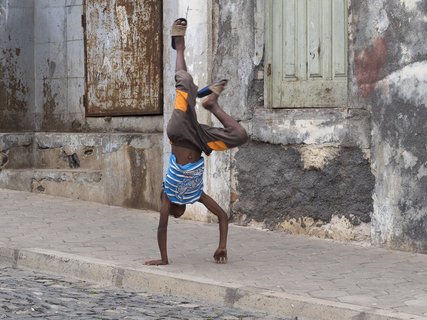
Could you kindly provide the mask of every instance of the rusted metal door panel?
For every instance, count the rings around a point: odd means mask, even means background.
[[[86,89],[85,104],[87,116],[162,114],[162,1],[156,0],[84,0],[85,51],[86,77]]]

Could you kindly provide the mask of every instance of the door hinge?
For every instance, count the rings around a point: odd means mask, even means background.
[[[82,28],[85,28],[86,26],[86,18],[84,14],[82,15],[81,16],[81,24]]]
[[[271,74],[271,64],[269,63],[267,67],[267,76],[270,76]]]

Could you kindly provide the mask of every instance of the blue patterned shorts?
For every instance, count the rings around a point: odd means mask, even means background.
[[[184,165],[179,165],[176,161],[175,155],[171,154],[168,168],[163,185],[164,191],[172,203],[181,205],[194,203],[198,201],[203,191],[204,158],[202,157],[197,162]]]

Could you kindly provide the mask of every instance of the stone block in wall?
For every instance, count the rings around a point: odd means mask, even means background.
[[[66,31],[66,15],[65,4],[61,1],[50,1],[48,6],[43,8],[37,1],[35,2],[36,8],[36,21],[49,21],[48,28],[43,30],[43,31],[47,33],[36,33],[36,43],[50,42],[48,43],[57,42],[63,42]]]
[[[103,136],[99,134],[75,134],[53,133],[35,133],[34,167],[40,169],[45,169],[49,168],[56,169],[68,169],[77,168],[89,170],[101,170],[103,161]]]
[[[43,79],[53,79],[66,78],[67,75],[66,70],[67,63],[66,50],[66,44],[63,42],[56,42],[52,43],[36,43],[34,50],[35,76],[37,80],[40,80],[38,85],[42,93],[43,88],[42,87]]]
[[[126,135],[110,135],[110,139],[104,146],[105,160],[103,164],[103,170],[106,181],[106,193],[109,199],[109,204],[137,208],[148,208],[156,210],[160,210],[160,192],[162,180],[162,134]]]
[[[8,189],[46,194],[77,199],[103,203],[107,203],[105,191],[105,184],[102,178],[102,173],[99,171],[75,170],[61,170],[41,169],[37,170],[29,169],[12,170],[8,169],[0,171],[0,177],[1,187],[7,187]]]
[[[77,199],[102,203],[108,203],[107,196],[105,193],[105,181],[103,181],[103,175],[101,171],[77,170],[71,170],[67,171],[63,170],[35,170],[34,174],[31,178],[31,192],[40,193]]]
[[[291,145],[296,144],[319,145],[338,145],[344,147],[356,147],[366,149],[370,147],[370,115],[368,111],[360,109],[277,109],[273,110],[269,109],[257,109],[252,120],[251,127],[253,140],[277,144]]]
[[[33,170],[23,169],[4,169],[0,171],[0,188],[22,191],[31,192],[31,180],[34,174]]]
[[[67,41],[67,77],[70,78],[82,77],[85,73],[85,64],[84,45],[84,41]]]
[[[0,169],[14,169],[27,168],[32,166],[33,162],[32,150],[33,142],[33,133],[2,133],[0,136]]]
[[[82,1],[74,1],[76,0],[71,1],[67,0],[66,7],[66,14],[67,12],[66,21],[66,40],[68,41],[83,40],[83,30],[81,18],[83,11]]]
[[[68,87],[67,104],[68,113],[74,116],[74,118],[72,121],[72,125],[74,131],[78,131],[82,127],[85,122],[85,114],[84,99],[83,99],[85,87],[85,80],[82,76],[81,78],[69,78],[67,83]]]

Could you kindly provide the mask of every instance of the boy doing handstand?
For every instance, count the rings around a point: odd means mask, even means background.
[[[176,71],[175,75],[176,89],[175,107],[167,127],[167,134],[171,144],[171,154],[168,168],[161,193],[161,204],[159,224],[157,234],[161,260],[151,260],[144,263],[148,265],[165,265],[169,264],[167,252],[167,230],[169,215],[179,218],[185,211],[186,205],[200,202],[210,211],[218,217],[220,234],[218,247],[214,254],[214,260],[218,263],[227,263],[227,251],[228,217],[224,210],[209,196],[203,192],[203,183],[204,161],[202,152],[209,156],[212,151],[223,151],[241,145],[246,142],[248,137],[244,128],[221,108],[218,103],[219,94],[223,91],[227,81],[222,80],[198,92],[198,88],[194,83],[192,77],[187,71],[184,54],[185,48],[185,41],[184,37],[187,25],[187,21],[181,17],[175,21],[172,27],[172,46],[176,51]],[[200,97],[209,94],[202,102],[203,107],[213,113],[225,128],[217,128],[198,123],[195,109],[196,97]]]

